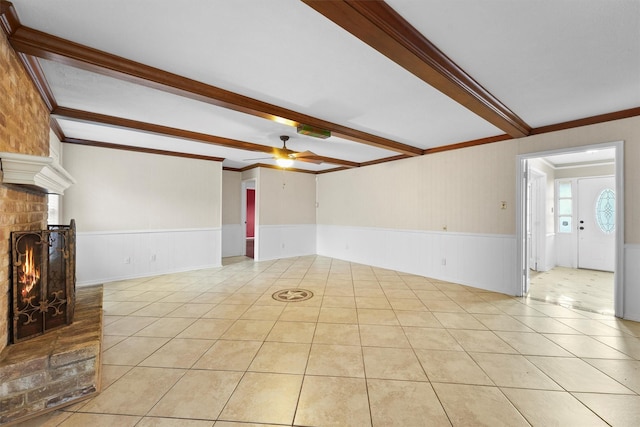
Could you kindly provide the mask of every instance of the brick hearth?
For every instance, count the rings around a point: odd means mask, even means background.
[[[76,402],[91,397],[100,391],[101,352],[102,332],[102,285],[78,288],[74,324],[50,332],[46,334],[5,348],[0,354],[0,424],[17,422]]]

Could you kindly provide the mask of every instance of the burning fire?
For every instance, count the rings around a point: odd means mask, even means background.
[[[34,260],[34,252],[32,248],[28,248],[25,255],[25,260],[23,265],[22,272],[19,282],[24,286],[21,291],[23,298],[26,297],[33,288],[37,283],[40,278],[40,271],[36,266]]]

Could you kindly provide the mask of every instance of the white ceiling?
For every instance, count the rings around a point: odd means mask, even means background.
[[[43,2],[12,0],[21,23],[27,27],[316,118],[423,149],[501,135],[506,133],[430,86],[299,0],[194,0],[178,2],[163,0],[50,0]],[[451,59],[532,128],[640,107],[640,0],[546,0],[524,1],[502,0],[386,0],[389,5]],[[310,150],[321,156],[361,163],[392,157],[399,153],[332,136],[325,140],[298,135],[294,127],[47,60],[38,59],[59,106],[197,132],[267,146],[280,146],[279,134],[292,136],[287,146],[296,151]],[[264,153],[229,148],[99,124],[58,119],[65,137],[225,158],[223,166],[241,168],[257,162],[271,164],[271,160],[246,161],[269,156]],[[295,167],[312,171],[333,170],[337,165],[296,162]]]
[[[611,164],[615,162],[616,158],[614,148],[609,148],[605,149],[593,149],[544,157],[542,158],[555,167],[569,167],[579,165]]]

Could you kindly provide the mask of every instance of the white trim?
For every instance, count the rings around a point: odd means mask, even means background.
[[[637,303],[640,301],[640,244],[625,244],[624,247],[625,269],[624,276],[627,281],[628,286],[625,287],[625,308],[624,306],[625,319],[640,322],[640,304]]]
[[[0,177],[2,183],[6,184],[25,185],[30,187],[34,187],[48,193],[58,194],[62,195],[67,188],[76,183],[76,180],[52,157],[47,157],[5,152],[0,152],[0,159],[1,169]]]
[[[163,233],[190,232],[197,232],[218,231],[222,229],[221,227],[208,227],[206,228],[196,228],[174,229],[160,229],[138,230],[126,230],[102,231],[80,232],[75,233],[78,235],[107,235],[130,234],[140,234]]]
[[[516,278],[513,288],[515,294],[521,296],[525,287],[522,279],[526,270],[526,240],[524,222],[525,204],[526,186],[526,179],[523,179],[523,166],[529,159],[576,152],[580,152],[591,149],[615,148],[616,204],[616,265],[614,277],[614,309],[616,317],[624,317],[625,301],[625,284],[624,223],[624,141],[615,141],[568,148],[521,154],[516,157],[516,249],[517,253],[515,270]]]
[[[254,260],[258,260],[259,254],[258,234],[257,232],[259,224],[259,201],[258,178],[256,177],[241,180],[241,225],[243,225],[241,228],[240,243],[242,248],[241,255],[246,256],[246,241],[247,237],[246,234],[247,212],[247,189],[252,189],[255,191],[254,212]]]

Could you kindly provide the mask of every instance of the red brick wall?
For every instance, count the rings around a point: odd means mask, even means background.
[[[49,112],[17,56],[9,44],[4,33],[0,32],[0,152],[12,152],[44,156],[49,156]],[[10,262],[9,251],[11,231],[38,230],[46,227],[47,213],[47,201],[45,195],[9,187],[0,183],[0,352],[6,345],[8,335],[9,289],[9,276]]]

